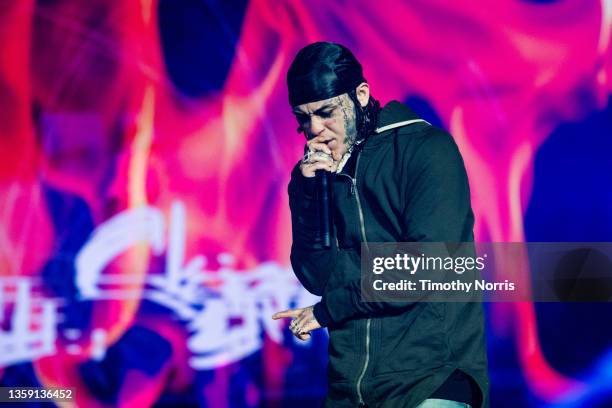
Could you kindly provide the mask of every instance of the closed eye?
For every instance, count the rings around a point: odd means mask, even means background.
[[[322,118],[330,118],[332,115],[334,111],[334,109],[331,110],[318,112],[317,111],[317,116],[321,117]]]
[[[295,116],[299,124],[304,124],[309,122],[310,120],[310,116],[308,115],[295,113]]]
[[[337,108],[337,106],[327,105],[322,107],[316,111],[312,113],[312,116],[317,116],[323,119],[328,119],[333,116],[334,112]],[[294,114],[300,126],[305,126],[309,124],[311,119],[311,115],[300,111],[293,111]]]

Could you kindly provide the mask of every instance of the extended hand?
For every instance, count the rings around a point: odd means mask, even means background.
[[[314,316],[313,311],[313,305],[305,308],[291,309],[276,313],[271,317],[276,320],[289,317],[293,318],[289,327],[294,335],[301,340],[306,340],[311,336],[310,331],[321,328],[321,327]]]

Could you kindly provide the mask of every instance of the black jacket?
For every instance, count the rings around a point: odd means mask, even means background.
[[[473,215],[470,204],[470,192],[464,165],[456,144],[449,134],[424,122],[410,123],[419,118],[406,106],[394,101],[385,106],[379,116],[377,133],[371,135],[354,152],[342,172],[334,176],[333,189],[335,239],[330,249],[322,247],[319,236],[319,220],[314,178],[303,178],[297,164],[292,173],[289,191],[293,233],[291,260],[294,271],[305,288],[322,299],[314,308],[315,318],[330,331],[327,406],[357,407],[361,402],[371,407],[413,407],[430,395],[458,368],[475,379],[482,393],[483,406],[488,406],[488,382],[483,311],[481,303],[387,302],[361,302],[360,247],[362,242],[473,242]]]

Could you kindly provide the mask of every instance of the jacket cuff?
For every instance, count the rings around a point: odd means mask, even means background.
[[[314,305],[313,310],[313,314],[315,318],[321,327],[328,327],[332,323],[331,318],[322,299],[320,302]]]
[[[307,177],[303,176],[300,172],[299,176],[300,178],[300,183],[302,187],[303,191],[303,194],[306,199],[314,199],[315,195],[316,187],[316,177]]]

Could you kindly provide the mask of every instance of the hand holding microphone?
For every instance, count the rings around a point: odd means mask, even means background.
[[[316,171],[335,172],[338,164],[333,159],[331,153],[327,153],[324,149],[319,150],[309,149],[302,160],[300,167],[301,171],[304,176],[309,178],[315,176]],[[330,150],[324,145],[323,145],[328,152]]]

